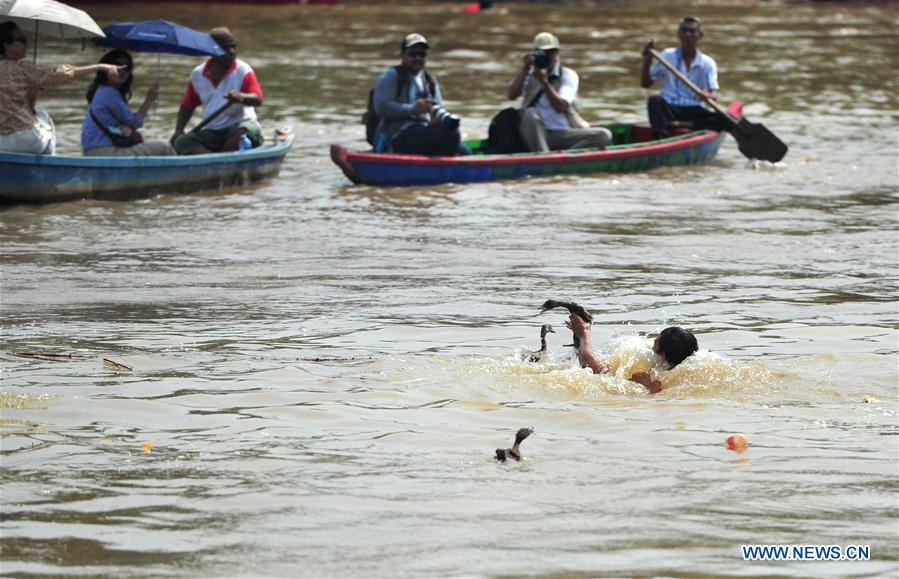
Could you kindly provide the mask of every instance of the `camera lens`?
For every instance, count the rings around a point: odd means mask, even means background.
[[[444,127],[448,129],[453,130],[457,129],[460,125],[460,118],[453,114],[448,113],[442,120]]]
[[[541,50],[534,51],[534,64],[535,68],[540,69],[544,69],[548,67],[550,62],[550,57],[545,51]]]
[[[457,116],[448,112],[447,110],[440,105],[435,103],[431,109],[432,116],[446,128],[452,130],[454,130],[459,127],[461,119]]]

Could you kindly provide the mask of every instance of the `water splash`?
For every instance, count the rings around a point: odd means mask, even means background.
[[[780,382],[773,373],[759,363],[735,361],[706,350],[701,350],[671,370],[652,351],[647,340],[638,336],[632,335],[617,338],[597,354],[612,367],[610,373],[595,376],[589,369],[580,368],[571,350],[558,351],[550,350],[545,361],[540,363],[522,361],[523,348],[516,350],[502,357],[470,360],[457,373],[454,380],[459,385],[510,393],[515,392],[528,393],[538,398],[558,396],[594,400],[623,397],[632,398],[643,398],[649,395],[643,386],[629,379],[638,372],[646,372],[663,383],[662,397],[732,397],[737,394],[769,394],[780,389]]]

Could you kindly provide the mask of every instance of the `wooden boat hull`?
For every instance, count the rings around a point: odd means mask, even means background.
[[[331,158],[354,183],[377,185],[429,185],[445,183],[463,183],[575,174],[635,172],[665,166],[704,164],[713,160],[727,133],[708,131],[685,132],[667,139],[652,141],[648,125],[640,124],[609,125],[615,136],[614,145],[602,150],[595,149],[497,155],[489,154],[453,157],[433,157],[410,155],[380,154],[369,152],[352,152],[338,145],[331,145]],[[741,104],[735,101],[730,108],[731,114],[740,117]],[[478,148],[483,141],[470,142]]]
[[[277,175],[282,161],[292,145],[293,137],[289,136],[282,141],[250,150],[190,156],[142,157],[85,157],[34,155],[0,152],[0,200],[7,202],[33,203],[37,204],[89,198],[114,199],[131,199],[165,193],[184,193],[243,185]]]

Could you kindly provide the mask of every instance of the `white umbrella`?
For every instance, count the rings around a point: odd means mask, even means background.
[[[12,20],[23,30],[59,38],[87,38],[97,36],[105,36],[104,32],[90,16],[84,11],[54,0],[0,0],[0,21]],[[34,40],[34,57],[36,61],[37,41]]]

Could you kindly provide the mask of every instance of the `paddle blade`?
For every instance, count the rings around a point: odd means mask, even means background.
[[[786,154],[789,147],[763,125],[758,123],[752,123],[743,118],[731,132],[737,142],[740,152],[750,159],[757,159],[772,162],[779,162]]]

